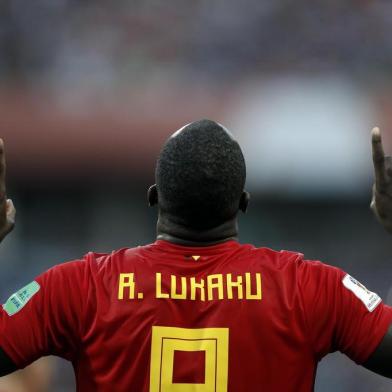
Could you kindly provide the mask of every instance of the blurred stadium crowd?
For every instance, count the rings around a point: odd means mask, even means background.
[[[302,251],[306,257],[338,265],[379,293],[388,303],[392,304],[392,254],[391,239],[374,220],[368,210],[372,178],[369,132],[372,126],[378,124],[392,153],[392,40],[391,35],[392,3],[387,1],[255,1],[165,1],[39,0],[35,1],[5,0],[0,5],[0,134],[5,140],[8,156],[9,196],[13,198],[18,210],[17,229],[2,246],[0,275],[2,300],[54,263],[77,258],[91,250],[102,251],[154,241],[155,211],[147,209],[145,189],[153,180],[154,160],[162,143],[170,133],[184,124],[203,117],[215,119],[232,129],[243,146],[248,168],[248,187],[253,196],[249,214],[241,218],[241,241],[258,245]],[[352,364],[340,354],[332,354],[321,363],[316,383],[316,391],[386,391],[392,389],[390,382]],[[51,366],[48,390],[73,391],[71,366],[56,359]]]
[[[392,63],[390,32],[391,3],[387,1],[360,0],[297,2],[282,0],[278,2],[249,0],[244,3],[233,1],[202,1],[187,3],[177,0],[171,2],[169,7],[164,1],[155,0],[141,1],[118,1],[113,4],[100,0],[41,0],[31,3],[18,0],[1,2],[0,67],[2,78],[22,79],[34,85],[39,81],[62,88],[88,81],[94,84],[111,88],[127,82],[141,84],[151,81],[151,76],[162,75],[177,80],[202,77],[215,83],[244,77],[248,72],[305,71],[343,71],[360,78],[369,77],[369,71],[387,72]]]

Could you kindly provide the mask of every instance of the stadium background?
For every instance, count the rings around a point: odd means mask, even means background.
[[[274,248],[299,250],[311,259],[318,259],[345,269],[392,305],[392,240],[374,220],[368,208],[372,179],[372,169],[369,131],[374,124],[381,127],[387,149],[392,153],[392,41],[391,33],[392,3],[387,1],[256,1],[146,1],[38,0],[34,2],[15,0],[0,2],[0,131],[7,147],[9,193],[18,208],[17,229],[1,246],[0,290],[1,300],[55,263],[76,258],[91,250],[106,252],[116,248],[147,243],[154,239],[155,211],[147,208],[145,190],[153,181],[154,160],[162,143],[170,133],[186,123],[205,117],[217,120],[232,130],[243,146],[248,168],[247,188],[253,193],[249,213],[240,217],[241,241]],[[341,354],[332,354],[320,362],[315,391],[392,391],[392,383],[353,364]],[[52,364],[49,390],[63,392],[74,390],[71,366],[57,358]]]

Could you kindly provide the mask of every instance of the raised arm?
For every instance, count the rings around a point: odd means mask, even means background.
[[[4,144],[2,139],[0,139],[0,241],[2,241],[12,230],[15,224],[15,215],[16,211],[12,202],[10,199],[7,199],[5,178],[6,178],[6,164],[5,157]],[[11,360],[5,353],[0,346],[0,376],[3,376],[12,372],[17,369]]]
[[[0,304],[0,376],[8,374],[17,369],[22,369],[42,357],[50,355],[55,355],[71,361],[75,360],[80,350],[81,336],[84,326],[83,322],[86,302],[80,300],[89,289],[90,260],[87,256],[83,258],[58,264],[38,276],[31,282],[11,295],[2,307]],[[13,204],[6,196],[4,143],[0,140],[0,242],[12,230],[15,220],[15,210]]]
[[[385,156],[382,141],[381,134],[379,128],[372,129],[372,144],[373,160],[375,175],[375,182],[373,186],[373,192],[371,208],[377,218],[387,231],[392,234],[392,156]],[[387,377],[392,378],[392,325],[378,347],[368,360],[364,365],[368,369]]]
[[[2,241],[12,230],[15,224],[15,217],[16,211],[14,207],[13,203],[11,199],[7,199],[6,186],[6,164],[5,157],[4,144],[2,139],[0,139],[0,241]]]

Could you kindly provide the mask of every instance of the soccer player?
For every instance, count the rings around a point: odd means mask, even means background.
[[[307,261],[300,253],[259,248],[238,243],[237,212],[247,210],[249,195],[245,190],[245,163],[240,147],[227,130],[213,121],[201,120],[183,127],[169,138],[159,155],[156,168],[156,183],[148,191],[149,205],[158,205],[157,240],[152,244],[135,248],[126,248],[107,254],[90,253],[81,259],[58,265],[45,272],[9,298],[0,312],[0,373],[5,374],[24,367],[41,356],[57,355],[73,362],[78,391],[223,392],[252,392],[257,391],[286,392],[313,391],[317,363],[328,353],[339,350],[356,362],[387,377],[392,377],[392,309],[382,303],[380,298],[342,270],[316,261]],[[373,207],[382,224],[392,231],[392,190],[391,159],[384,157],[379,130],[374,128],[372,136],[376,178]],[[13,226],[15,213],[12,202],[6,199],[4,150],[1,143],[0,182],[0,238],[4,238]]]

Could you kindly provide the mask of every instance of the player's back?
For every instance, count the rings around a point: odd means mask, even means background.
[[[310,348],[297,278],[300,254],[286,252],[276,252],[266,248],[261,249],[231,241],[208,247],[189,248],[158,240],[155,244],[131,249],[123,249],[108,255],[89,254],[86,261],[89,269],[84,297],[85,305],[81,349],[74,363],[79,390],[172,392],[177,391],[311,391],[314,383],[316,360]]]

